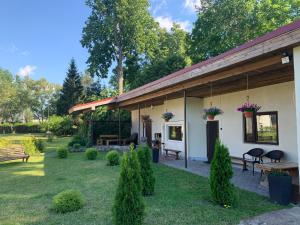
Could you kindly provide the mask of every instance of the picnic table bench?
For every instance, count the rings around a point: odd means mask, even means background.
[[[167,157],[168,155],[169,157],[169,152],[174,153],[173,155],[175,155],[175,159],[178,160],[179,160],[179,153],[180,153],[182,152],[178,150],[168,149],[163,149],[165,152]]]
[[[11,160],[22,159],[24,163],[25,159],[26,161],[27,162],[30,156],[24,152],[24,150],[23,146],[14,146],[12,147],[0,147],[0,162],[9,161]]]
[[[97,145],[104,145],[104,141],[106,144],[106,145],[110,145],[110,142],[117,141],[119,140],[119,136],[117,135],[100,135],[98,140],[97,141]]]

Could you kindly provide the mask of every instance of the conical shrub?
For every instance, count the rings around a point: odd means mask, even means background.
[[[116,225],[138,225],[142,224],[144,217],[144,212],[145,208],[144,203],[142,197],[142,181],[140,173],[140,165],[136,153],[133,149],[132,145],[129,152],[124,154],[121,165],[121,171],[113,209],[113,220]]]
[[[215,146],[215,150],[212,162],[211,161],[210,178],[210,187],[213,201],[222,206],[227,207],[234,205],[235,199],[234,187],[229,180],[233,177],[233,173],[231,161],[229,154],[228,148],[221,143],[220,140],[217,140]]]
[[[141,145],[138,147],[138,151],[137,153],[139,161],[141,168],[142,188],[142,193],[144,196],[148,196],[153,195],[154,191],[155,180],[151,166],[151,155],[150,148],[146,145]]]

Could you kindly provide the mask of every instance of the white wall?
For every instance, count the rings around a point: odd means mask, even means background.
[[[298,155],[297,150],[296,121],[296,116],[294,94],[294,82],[288,82],[249,90],[249,92],[244,91],[226,94],[219,96],[214,96],[212,99],[213,105],[221,108],[224,112],[224,114],[215,118],[219,121],[220,133],[220,137],[223,143],[227,145],[232,156],[241,157],[243,153],[252,148],[261,147],[267,151],[279,149],[285,152],[286,160],[297,162]],[[279,145],[254,144],[244,143],[243,132],[243,117],[242,113],[238,112],[237,108],[245,102],[248,94],[252,103],[256,103],[262,107],[260,111],[278,111]],[[206,98],[202,99],[196,98],[187,98],[187,101],[188,153],[189,158],[206,160],[206,121],[202,119],[203,109],[210,107],[211,98]],[[161,116],[166,110],[174,113],[175,117],[169,123],[183,123],[184,113],[183,98],[166,101],[164,105],[156,106],[152,108],[141,109],[141,115],[145,114],[149,115],[152,120],[152,133],[154,139],[154,133],[163,133],[163,128],[165,123]],[[132,112],[132,132],[138,132],[138,109]],[[180,151],[184,151],[183,145],[178,147]]]
[[[257,147],[261,147],[267,151],[272,150],[282,150],[285,152],[286,160],[297,162],[297,158],[296,123],[295,105],[294,96],[294,82],[287,82],[279,84],[253,89],[249,90],[249,92],[245,91],[238,92],[212,97],[213,106],[214,105],[220,108],[224,111],[224,115],[216,117],[218,118],[220,125],[220,137],[223,143],[227,145],[232,156],[241,157],[243,153],[252,148]],[[250,102],[262,106],[260,112],[269,111],[278,111],[279,144],[278,145],[248,144],[243,142],[243,122],[242,113],[238,112],[236,109],[246,101],[246,96],[250,95]],[[209,107],[211,98],[205,98],[204,103],[205,107]]]

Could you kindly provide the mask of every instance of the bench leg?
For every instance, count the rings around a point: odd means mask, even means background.
[[[243,161],[243,171],[247,171],[248,169],[247,170],[247,165],[246,161]]]
[[[30,156],[29,156],[27,157],[26,158],[26,163],[27,163]]]
[[[176,153],[176,160],[179,160],[179,153]]]

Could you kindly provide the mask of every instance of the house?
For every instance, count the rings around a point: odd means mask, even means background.
[[[140,137],[144,135],[150,139],[160,136],[165,144],[165,148],[179,150],[187,164],[187,159],[208,160],[212,140],[218,135],[223,143],[228,146],[231,157],[241,157],[243,153],[252,148],[258,147],[267,150],[281,149],[285,154],[284,160],[300,163],[299,157],[300,149],[300,21],[296,21],[220,55],[181,70],[155,81],[116,97],[78,105],[71,108],[69,112],[92,110],[100,106],[106,105],[111,107],[128,109],[132,115],[132,132],[138,132]],[[247,101],[258,104],[261,108],[257,115],[247,119],[236,109]],[[202,118],[203,110],[211,105],[222,109],[224,114],[216,117],[214,121],[207,121]],[[163,112],[171,112],[175,115],[170,121],[166,122],[162,119]],[[150,120],[143,124],[141,115],[150,115]]]

